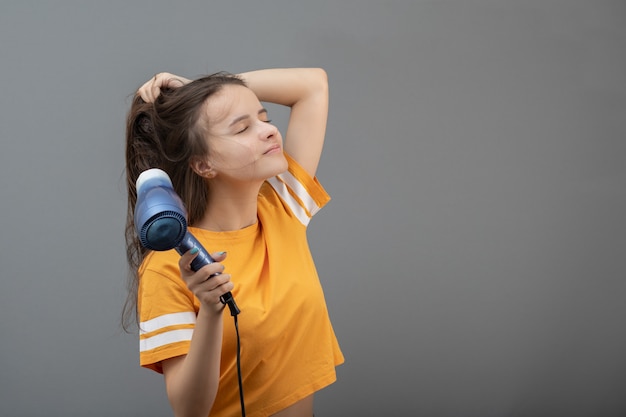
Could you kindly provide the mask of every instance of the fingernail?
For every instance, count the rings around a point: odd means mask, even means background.
[[[218,254],[216,255],[221,256],[227,253],[226,251],[221,251],[216,253]]]
[[[199,249],[196,247],[195,247],[190,250],[190,254],[194,255],[195,254],[199,252]]]

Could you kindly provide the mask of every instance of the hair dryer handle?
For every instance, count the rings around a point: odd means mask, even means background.
[[[215,262],[202,245],[188,230],[180,243],[175,249],[181,255],[194,248],[199,249],[198,253],[192,262],[190,266],[193,271],[197,271],[204,266]],[[232,316],[239,315],[240,311],[234,300],[231,292],[228,292],[220,297],[221,301],[229,307]],[[219,274],[215,274],[208,278],[210,278]]]
[[[197,255],[194,259],[191,264],[191,268],[193,271],[197,271],[204,266],[215,262],[202,245],[188,230],[185,234],[179,245],[175,249],[181,256],[185,253],[194,248],[198,248],[199,251]]]

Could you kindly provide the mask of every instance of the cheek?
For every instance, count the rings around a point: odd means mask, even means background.
[[[240,158],[245,155],[253,153],[254,149],[249,141],[239,139],[223,138],[216,138],[212,144],[211,150],[209,154],[213,156],[217,159],[221,159]]]
[[[255,159],[259,149],[258,143],[250,141],[239,141],[234,143],[232,150],[234,156],[242,160],[248,160]]]
[[[211,160],[215,168],[219,170],[231,171],[235,171],[250,167],[256,163],[258,151],[256,148],[249,143],[230,140],[227,140],[228,143],[220,143],[220,146],[216,146],[211,153]]]

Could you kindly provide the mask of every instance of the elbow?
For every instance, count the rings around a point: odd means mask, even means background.
[[[299,99],[299,100],[309,102],[327,102],[329,94],[328,77],[326,71],[321,68],[309,68],[307,70],[303,85],[304,89]]]
[[[208,416],[211,410],[212,406],[212,402],[207,406],[204,404],[187,404],[182,407],[174,407],[172,403],[173,416],[177,417],[204,417]]]
[[[322,92],[327,93],[328,89],[328,76],[326,71],[322,68],[312,68],[312,79],[311,86],[318,92]]]
[[[173,413],[175,417],[206,417],[210,412],[217,394],[216,389],[206,393],[207,395],[194,398],[184,395],[177,395],[168,392],[168,397]]]

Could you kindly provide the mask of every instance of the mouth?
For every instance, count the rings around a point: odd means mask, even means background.
[[[265,155],[277,153],[281,151],[281,146],[278,144],[276,144],[272,146],[267,150],[262,154]]]

